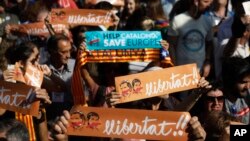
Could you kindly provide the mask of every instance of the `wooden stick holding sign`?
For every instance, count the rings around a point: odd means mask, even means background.
[[[103,10],[85,9],[52,9],[51,12],[51,16],[50,23],[59,23],[73,25],[82,25],[97,26],[101,25],[110,26],[114,24],[112,19],[111,17],[112,13],[111,11]]]
[[[155,140],[182,141],[187,141],[187,134],[185,130],[190,119],[189,113],[185,112],[156,111],[146,110],[125,109],[109,108],[104,108],[84,107],[79,105],[72,108],[71,113],[71,118],[69,121],[69,126],[67,130],[68,135],[88,136],[103,137],[126,138],[146,139]]]
[[[35,101],[35,93],[33,93],[34,89],[35,88],[21,83],[13,83],[4,81],[0,81],[0,107],[8,110],[13,111],[27,115],[38,116],[39,111],[39,107],[40,101]]]
[[[119,103],[123,103],[158,96],[191,89],[196,88],[200,77],[198,71],[196,64],[187,64],[189,65],[185,65],[174,67],[168,68],[160,70],[152,71],[129,75],[118,77],[115,78],[116,91],[121,94],[122,94],[122,97]]]

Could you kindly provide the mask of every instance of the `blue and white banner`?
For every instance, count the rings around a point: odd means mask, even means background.
[[[161,48],[160,41],[162,40],[161,33],[158,31],[95,31],[91,32],[85,32],[87,43],[87,49],[90,50],[97,50],[116,49],[134,49],[153,48]]]

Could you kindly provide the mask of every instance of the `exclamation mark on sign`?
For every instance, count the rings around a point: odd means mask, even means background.
[[[184,115],[182,115],[179,120],[176,126],[176,130],[178,131],[174,131],[173,134],[175,136],[177,136],[177,133],[180,137],[181,136],[183,135],[183,131],[190,119],[190,116],[189,115],[185,115],[185,118]]]
[[[198,73],[196,68],[194,66],[193,69],[193,78],[192,83],[193,85],[198,84],[198,80],[199,82],[198,77]]]

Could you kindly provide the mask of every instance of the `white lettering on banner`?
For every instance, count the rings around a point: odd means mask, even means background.
[[[46,33],[50,33],[49,32],[46,26],[45,25],[41,28],[29,28],[27,29],[27,33],[30,35],[38,35]],[[66,26],[61,24],[57,24],[59,25],[52,25],[52,26],[55,30],[57,32],[61,31],[66,28]]]
[[[87,16],[77,15],[73,15],[69,16],[68,21],[68,23],[76,24],[85,23],[91,23],[95,24],[96,22],[96,24],[101,23],[108,23],[110,19],[111,15],[111,12],[109,12],[104,16],[96,16],[96,14],[91,14],[90,12]]]
[[[121,38],[129,39],[127,38],[132,39],[138,38],[136,39],[140,38],[144,38],[143,39],[149,38],[153,39],[157,37],[158,36],[154,33],[149,33],[151,34],[145,33],[128,33],[130,34],[121,33]]]
[[[169,122],[165,121],[165,120],[158,124],[153,124],[159,120],[154,118],[150,118],[147,116],[140,122],[142,123],[137,123],[129,122],[128,119],[124,119],[123,121],[117,120],[106,120],[105,124],[105,128],[103,132],[104,134],[111,135],[111,134],[116,135],[123,135],[134,134],[147,135],[166,136],[170,135],[172,132],[175,137],[178,133],[179,137],[183,135],[183,131],[187,124],[190,119],[190,116],[186,115],[187,116],[183,115],[182,114],[177,123],[173,122]],[[176,128],[174,128],[179,131],[173,131],[174,129],[172,128],[170,128],[166,131],[167,126],[174,126],[172,125],[176,125]]]
[[[12,106],[16,106],[17,107],[19,106],[24,108],[28,108],[30,107],[30,103],[26,103],[25,106],[23,103],[29,99],[30,95],[31,95],[33,90],[31,89],[29,90],[28,95],[22,94],[17,93],[17,91],[14,95],[13,93],[11,94],[6,94],[6,92],[11,92],[11,90],[10,89],[6,89],[3,87],[1,87],[0,92],[0,104],[4,104]],[[17,100],[20,98],[27,98],[18,102]]]
[[[191,74],[179,74],[171,73],[170,80],[171,81],[165,81],[161,79],[157,79],[159,80],[155,82],[150,82],[145,84],[146,91],[146,95],[148,96],[155,95],[164,91],[170,90],[173,89],[181,88],[189,86],[191,84],[196,84],[198,80],[197,72],[195,68],[193,68],[193,73]]]
[[[123,39],[109,40],[104,39],[104,46],[112,46],[110,47],[115,46],[126,46],[126,41]]]

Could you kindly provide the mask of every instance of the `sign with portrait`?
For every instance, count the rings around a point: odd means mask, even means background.
[[[145,72],[129,75],[117,77],[115,77],[115,81],[116,91],[122,95],[122,97],[119,103],[122,103],[144,99],[152,97],[164,95],[172,93],[191,89],[196,88],[200,77],[199,74],[196,64],[187,64],[189,65],[185,65],[167,68],[159,70]]]
[[[108,26],[113,25],[113,21],[111,17],[112,14],[111,11],[104,10],[86,9],[52,9],[51,13],[51,17],[50,22],[53,23],[57,23],[73,25],[86,25],[93,26],[106,25]]]
[[[87,49],[89,50],[118,49],[135,49],[154,48],[161,48],[160,41],[162,40],[161,33],[158,31],[93,31],[91,32],[85,32],[86,37]]]
[[[35,88],[21,83],[15,83],[3,81],[0,81],[0,106],[1,108],[16,112],[20,113],[34,116],[38,116],[39,108],[40,101],[35,100],[35,93],[33,93],[34,89]]]
[[[69,121],[69,125],[67,129],[67,134],[69,135],[86,136],[105,137],[123,138],[130,139],[128,138],[139,139],[161,140],[176,141],[187,141],[187,134],[185,130],[190,119],[190,114],[186,112],[157,111],[147,110],[124,109],[112,108],[103,108],[85,107],[78,105],[80,106],[74,106],[71,111],[71,118]]]

